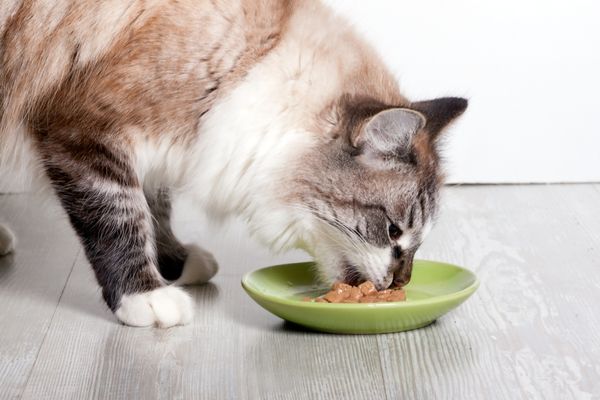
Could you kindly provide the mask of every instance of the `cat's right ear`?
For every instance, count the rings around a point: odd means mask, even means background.
[[[425,128],[434,140],[439,136],[440,132],[453,121],[458,117],[464,113],[468,106],[468,100],[463,98],[455,97],[445,97],[431,100],[416,102],[411,104],[411,108],[415,109],[424,115],[427,121]]]

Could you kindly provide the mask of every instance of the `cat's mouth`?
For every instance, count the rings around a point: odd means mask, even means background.
[[[343,274],[342,281],[347,284],[354,286],[357,286],[364,282],[368,280],[372,281],[378,290],[383,290],[388,288],[395,283],[395,286],[400,287],[404,285],[398,285],[400,279],[398,282],[394,282],[394,274],[390,272],[384,279],[380,280],[370,278],[365,276],[359,271],[358,267],[344,260],[343,267]],[[407,280],[404,276],[402,280],[407,282],[410,278],[410,272]]]

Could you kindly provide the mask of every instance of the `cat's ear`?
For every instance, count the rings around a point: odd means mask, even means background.
[[[424,115],[426,119],[425,128],[434,139],[438,137],[439,134],[444,128],[465,111],[468,105],[468,100],[463,98],[451,97],[445,97],[432,100],[416,102],[411,104],[411,108],[418,111]]]
[[[398,158],[402,159],[408,156],[411,151],[414,136],[426,125],[426,118],[419,112],[410,109],[400,108],[393,108],[379,112],[368,120],[354,139],[352,144],[362,150],[362,154],[370,159],[387,159]]]

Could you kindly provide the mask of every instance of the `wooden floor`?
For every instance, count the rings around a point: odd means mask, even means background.
[[[427,328],[405,333],[370,336],[348,336],[311,333],[282,322],[253,303],[239,286],[242,273],[275,262],[304,260],[306,256],[296,253],[275,257],[258,248],[236,224],[224,232],[196,221],[188,207],[180,207],[176,217],[177,232],[183,237],[199,239],[216,254],[222,270],[211,284],[191,289],[197,306],[193,325],[166,330],[131,328],[119,325],[101,300],[100,293],[77,241],[57,205],[31,195],[0,195],[0,218],[8,221],[21,240],[15,255],[0,259],[0,398],[36,399],[317,399],[600,399],[600,185],[529,186],[471,186],[447,188],[440,221],[419,253],[419,257],[452,262],[472,268],[482,280],[480,289],[468,302]]]

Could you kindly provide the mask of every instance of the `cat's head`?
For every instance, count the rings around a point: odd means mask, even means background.
[[[336,105],[331,138],[320,144],[317,149],[304,159],[297,176],[293,206],[300,210],[306,235],[306,248],[316,259],[321,277],[325,282],[342,281],[355,284],[370,279],[379,289],[388,287],[393,283],[404,286],[410,279],[414,255],[432,225],[438,206],[438,192],[443,180],[438,149],[442,130],[467,108],[467,100],[460,98],[445,98],[409,104],[405,107],[392,107],[369,99],[345,98]]]

